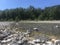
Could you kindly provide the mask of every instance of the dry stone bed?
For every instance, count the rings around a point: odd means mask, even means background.
[[[27,29],[29,30],[29,27],[30,27],[30,30],[32,30],[35,27],[35,24],[31,24],[31,25],[28,24],[27,26],[26,24],[23,25],[23,24],[19,25],[18,23],[11,23],[11,25],[9,25],[9,24],[7,25],[7,24],[5,25],[3,24],[3,26],[1,25],[2,28],[0,28],[0,45],[54,45],[51,43],[51,41],[49,41],[48,37],[46,37],[44,35],[40,35],[40,36],[36,35],[34,37],[31,38],[29,37],[29,34],[30,32],[29,31],[26,31],[26,32],[20,32],[16,30],[21,29],[21,27],[23,27],[26,30]],[[59,43],[60,43],[60,41],[57,42],[55,45],[60,45]],[[36,27],[39,27],[39,26],[36,26]],[[32,25],[34,25],[33,27]],[[31,41],[30,39],[32,39]],[[37,42],[35,42],[36,40]],[[36,24],[39,25],[39,24]],[[38,44],[35,44],[38,43]],[[22,26],[20,27],[20,26]],[[37,40],[37,39],[39,39]],[[38,41],[38,40],[40,40]],[[32,26],[32,27],[31,26]],[[26,27],[26,28],[25,27]],[[32,29],[31,29],[32,28]],[[29,38],[30,38],[30,39]],[[33,38],[33,39],[32,39]],[[32,42],[33,42],[33,43]],[[34,43],[35,42],[35,43]]]

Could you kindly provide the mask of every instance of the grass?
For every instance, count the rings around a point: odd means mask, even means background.
[[[30,37],[33,37],[37,35],[39,36],[40,35],[44,35],[50,38],[51,39],[58,39],[59,38],[60,40],[60,36],[52,35],[54,34],[45,33],[45,34],[41,32],[37,31],[33,31],[30,33]],[[18,29],[15,31],[22,32],[26,32],[26,30]]]

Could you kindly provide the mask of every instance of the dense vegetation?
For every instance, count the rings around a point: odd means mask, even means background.
[[[60,20],[60,5],[55,5],[57,6],[47,7],[44,9],[39,8],[35,8],[32,6],[31,6],[27,8],[21,8],[11,9],[7,9],[2,11],[1,9],[0,12],[0,21],[14,21],[27,20]]]

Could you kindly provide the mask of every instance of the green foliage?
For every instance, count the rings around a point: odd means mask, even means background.
[[[8,9],[1,11],[0,12],[0,21],[14,21],[27,20],[60,20],[60,5],[55,5],[57,6],[47,7],[44,9],[39,8],[35,8],[32,6],[31,6],[27,8],[20,8],[12,9]]]

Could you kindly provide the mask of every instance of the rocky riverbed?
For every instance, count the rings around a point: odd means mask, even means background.
[[[3,23],[1,21],[0,28],[0,45],[60,45],[60,39],[54,39],[53,37],[53,39],[43,34],[39,34],[39,36],[36,32],[32,35],[34,36],[31,36],[31,33],[34,33],[29,30],[30,29],[27,30],[24,28],[20,27],[18,23],[12,23],[14,22],[9,23],[5,23],[7,22]],[[32,28],[36,31],[38,28]],[[27,31],[22,31],[20,30],[25,30],[24,29]],[[36,33],[36,34],[35,35],[35,33]]]

